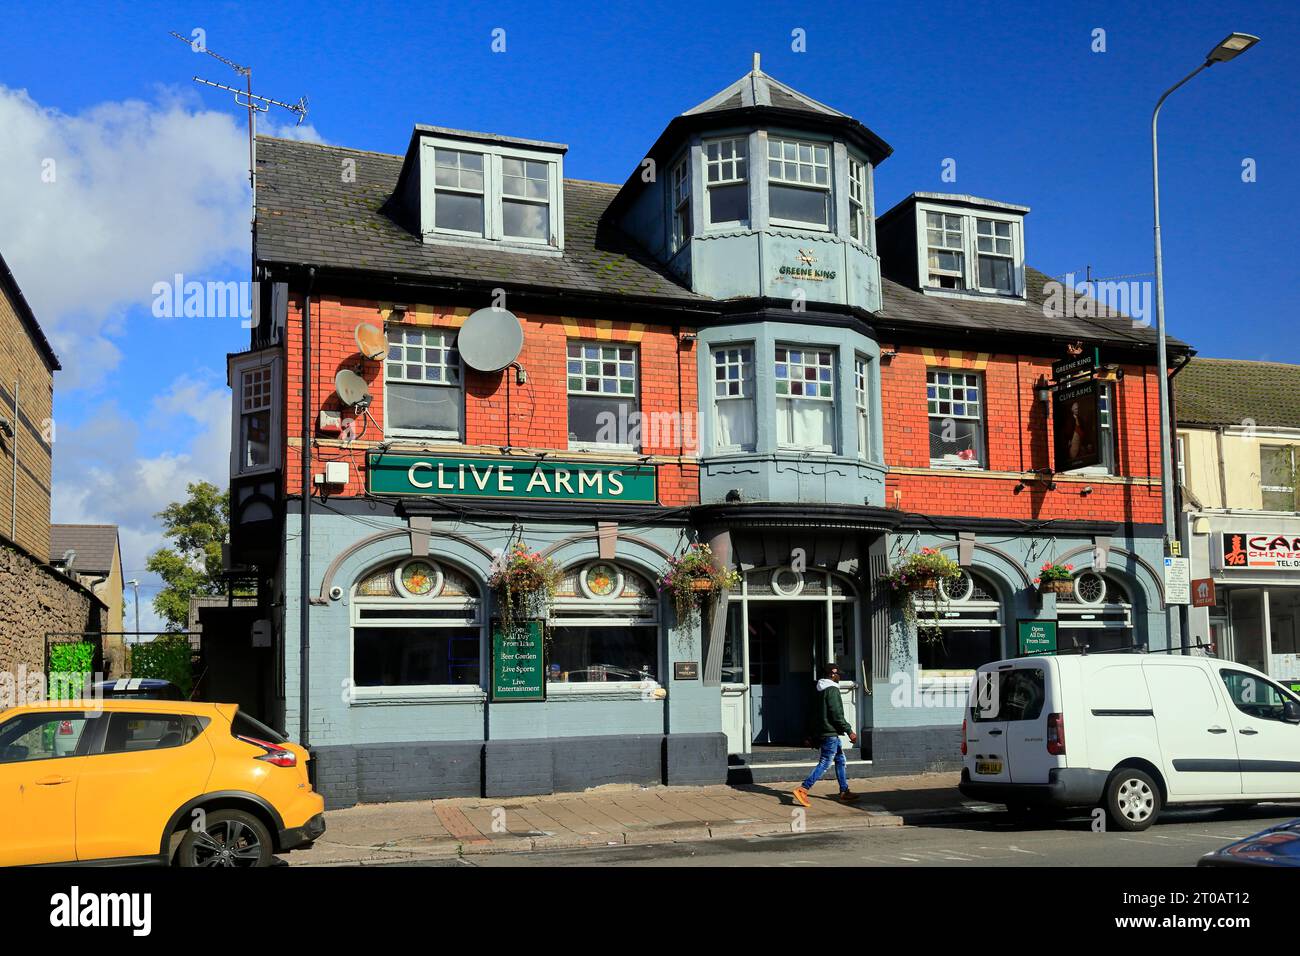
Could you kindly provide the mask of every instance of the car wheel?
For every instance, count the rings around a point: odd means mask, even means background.
[[[1111,777],[1106,789],[1104,808],[1111,822],[1119,829],[1132,832],[1144,830],[1154,823],[1161,809],[1161,795],[1158,786],[1146,772],[1135,768],[1122,768]]]
[[[178,864],[183,867],[269,867],[274,859],[273,848],[270,835],[264,824],[250,813],[240,810],[217,810],[206,814],[199,828],[188,830],[178,849]]]

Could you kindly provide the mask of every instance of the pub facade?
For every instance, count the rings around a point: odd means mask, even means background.
[[[977,664],[1017,653],[1020,621],[1053,622],[1059,651],[1168,644],[1162,589],[1154,335],[1123,317],[1063,314],[1025,258],[1024,207],[961,195],[917,193],[878,216],[873,177],[892,149],[862,123],[769,77],[757,64],[735,83],[673,119],[620,186],[564,179],[564,144],[419,125],[404,156],[262,138],[255,254],[261,317],[246,351],[228,357],[233,409],[231,562],[256,579],[271,634],[261,713],[316,750],[318,783],[333,807],[374,800],[570,791],[611,782],[687,784],[788,779],[806,755],[803,724],[817,669],[838,661],[846,713],[861,731],[852,773],[953,766],[966,687]],[[517,547],[561,569],[537,644],[505,650],[489,577]],[[680,620],[660,587],[674,557],[707,543],[718,566],[736,574],[696,620]],[[897,596],[883,584],[890,567],[925,547],[951,554],[963,573],[941,590]],[[1033,569],[1049,559],[1073,565],[1070,596],[1040,594]],[[1080,378],[1059,372],[1080,354],[1094,357]]]

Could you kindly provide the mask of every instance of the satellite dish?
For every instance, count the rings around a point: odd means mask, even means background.
[[[386,354],[388,346],[387,339],[383,330],[373,325],[364,322],[357,325],[354,334],[359,351],[366,359],[373,360],[379,359]]]
[[[523,346],[523,328],[517,317],[507,309],[485,308],[472,313],[466,320],[458,335],[457,346],[460,354],[466,365],[478,371],[487,372],[500,371],[513,363],[517,358]]]
[[[344,404],[354,406],[364,403],[369,404],[371,397],[369,388],[365,380],[355,372],[348,369],[343,369],[336,374],[335,381],[336,391]]]

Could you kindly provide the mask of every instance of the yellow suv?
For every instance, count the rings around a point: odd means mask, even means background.
[[[268,866],[276,854],[310,846],[325,830],[323,798],[312,789],[307,770],[308,751],[247,715],[235,705],[162,700],[108,699],[22,706],[0,714],[0,865],[67,863],[156,863],[186,866]]]

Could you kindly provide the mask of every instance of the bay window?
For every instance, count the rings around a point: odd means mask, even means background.
[[[385,433],[446,438],[461,440],[462,400],[460,359],[454,344],[454,330],[393,326],[387,332],[389,345],[384,386]]]
[[[859,458],[864,460],[869,458],[869,372],[868,359],[860,355],[856,355],[854,376],[857,437],[857,453]]]
[[[231,355],[227,361],[227,379],[232,391],[230,428],[231,434],[230,473],[232,477],[273,471],[281,467],[284,440],[282,359],[272,349]]]
[[[715,349],[713,353],[714,367],[714,409],[715,447],[720,451],[754,450],[756,441],[756,425],[753,346],[748,344]]]
[[[691,236],[690,193],[690,165],[688,159],[684,158],[674,168],[671,174],[672,219],[671,251],[675,252],[681,249]]]
[[[852,239],[862,243],[866,242],[867,229],[866,222],[867,191],[866,164],[850,156],[848,161],[849,179],[849,232]]]
[[[776,396],[777,442],[780,447],[829,452],[835,449],[835,404],[834,353],[829,350],[806,349],[778,346],[775,351],[774,375]]]
[[[708,142],[704,145],[708,211],[708,222],[713,225],[736,224],[748,224],[749,218],[748,172],[747,167],[747,140],[743,138],[729,138]]]
[[[768,143],[769,217],[772,223],[824,230],[830,229],[830,145],[823,143],[812,143],[770,136]]]
[[[241,373],[239,431],[240,471],[257,469],[269,466],[271,433],[270,424],[272,397],[272,370],[269,365],[245,370]]]
[[[629,345],[570,341],[567,347],[568,429],[570,447],[589,447],[636,450],[639,434],[635,414],[638,410],[637,348]]]
[[[941,369],[929,369],[927,373],[927,409],[929,421],[929,446],[932,466],[965,468],[986,467],[982,406],[982,375],[971,372],[957,372]]]

